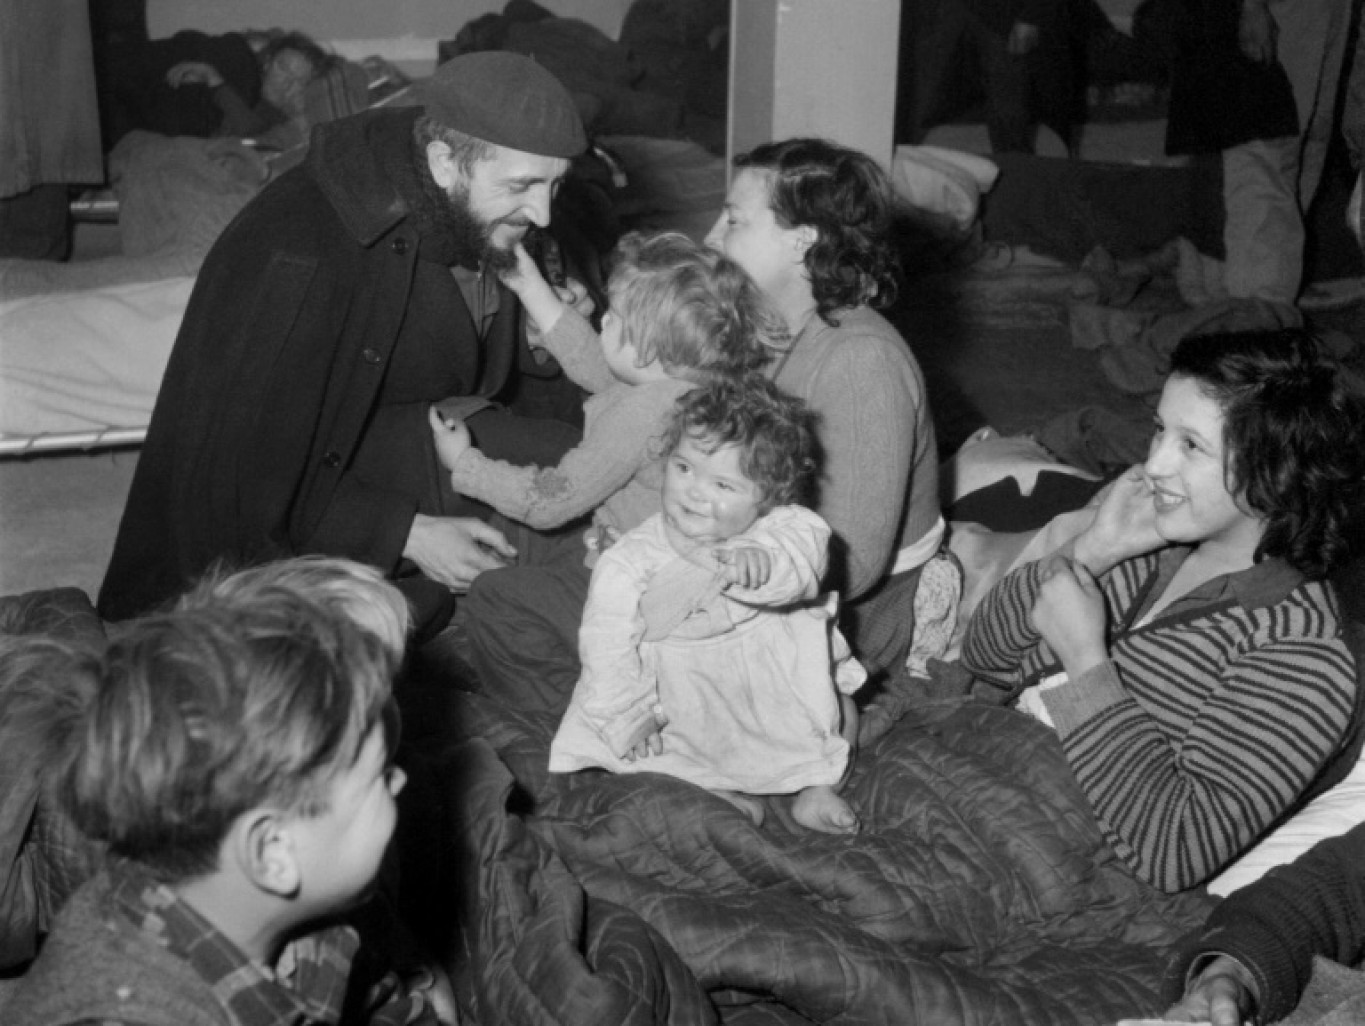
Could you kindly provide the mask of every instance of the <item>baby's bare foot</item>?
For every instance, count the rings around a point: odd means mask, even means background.
[[[735,791],[718,791],[713,792],[723,798],[748,816],[756,826],[761,826],[765,816],[765,810],[761,800],[750,795]]]
[[[858,819],[850,805],[829,786],[811,786],[797,793],[792,804],[792,816],[799,824],[816,831],[834,834],[855,834],[859,827]]]

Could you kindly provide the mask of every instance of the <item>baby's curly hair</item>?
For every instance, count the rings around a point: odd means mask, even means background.
[[[1311,578],[1323,578],[1347,558],[1353,521],[1361,509],[1365,407],[1358,386],[1345,381],[1345,371],[1310,331],[1296,327],[1274,330],[1212,334],[1184,339],[1171,355],[1170,374],[1193,379],[1202,393],[1218,403],[1224,416],[1223,438],[1228,491],[1266,521],[1256,557],[1279,556]]]
[[[679,233],[668,232],[651,235],[630,232],[618,242],[608,283],[611,312],[621,319],[623,336],[636,346],[642,366],[658,358],[670,375],[701,383],[721,375],[734,375],[756,370],[790,342],[785,323],[738,264]]]
[[[692,390],[677,400],[673,416],[662,440],[662,452],[671,454],[684,436],[696,441],[708,452],[727,444],[737,445],[741,450],[741,466],[746,476],[757,485],[763,496],[763,510],[786,504],[808,504],[814,500],[813,492],[819,457],[815,415],[803,400],[786,394],[762,376],[754,374],[739,378],[723,379]]]
[[[765,172],[769,179],[769,203],[779,224],[788,229],[808,225],[815,229],[816,239],[804,257],[819,315],[833,325],[833,312],[841,308],[868,305],[882,309],[895,301],[900,273],[890,235],[895,206],[894,189],[886,172],[868,155],[821,138],[795,138],[761,145],[735,158],[734,167]]]

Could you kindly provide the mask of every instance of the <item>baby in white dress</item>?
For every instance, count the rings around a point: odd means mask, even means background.
[[[792,817],[811,829],[834,833],[855,832],[858,817],[838,791],[851,760],[857,710],[850,696],[866,678],[834,624],[836,599],[819,591],[826,566],[830,529],[818,515],[794,503],[814,471],[812,418],[800,400],[786,396],[765,380],[757,377],[698,388],[679,399],[668,435],[661,512],[625,535],[603,554],[594,571],[579,638],[582,673],[551,749],[550,770],[559,773],[600,766],[616,772],[662,772],[714,789],[761,824],[764,808],[757,795],[794,794]]]

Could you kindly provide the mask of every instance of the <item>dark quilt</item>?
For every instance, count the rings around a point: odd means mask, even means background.
[[[477,1023],[706,1023],[1095,1024],[1159,1011],[1158,985],[1166,949],[1212,907],[1203,893],[1168,897],[1135,880],[1108,849],[1050,731],[1018,712],[988,705],[934,705],[912,712],[861,753],[847,792],[864,825],[856,837],[822,836],[790,825],[775,802],[762,829],[722,800],[687,783],[653,774],[549,776],[545,769],[552,722],[510,712],[479,696],[463,696],[459,714],[469,738],[421,761],[406,795],[405,829],[426,836],[406,845],[405,887],[452,968],[465,1010]]]

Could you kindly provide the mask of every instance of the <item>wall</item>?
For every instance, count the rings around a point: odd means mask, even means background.
[[[426,74],[434,66],[437,41],[452,38],[470,19],[505,8],[502,0],[269,0],[147,0],[148,29],[153,38],[165,37],[185,27],[215,33],[239,29],[277,27],[301,30],[353,59],[376,53],[395,63],[411,74]],[[557,16],[581,18],[615,39],[632,0],[537,0]]]
[[[767,140],[801,136],[823,136],[867,153],[888,167],[892,157],[899,33],[899,4],[888,0],[738,0],[732,6],[732,31],[728,152],[732,156]]]

